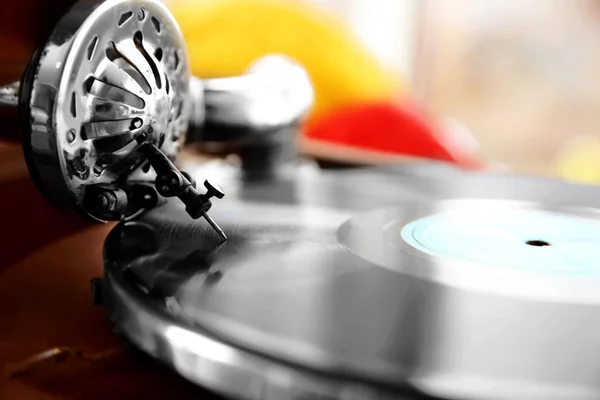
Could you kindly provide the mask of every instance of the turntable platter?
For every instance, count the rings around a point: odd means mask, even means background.
[[[210,211],[230,237],[225,243],[202,221],[191,221],[178,202],[170,202],[133,222],[118,224],[105,243],[105,297],[118,330],[147,352],[173,366],[183,376],[215,391],[240,398],[420,398],[428,395],[449,399],[597,399],[596,354],[600,354],[600,275],[596,260],[600,260],[600,216],[596,208],[599,189],[550,181],[466,172],[445,165],[419,164],[409,166],[340,171],[300,170],[274,180],[249,182],[234,176],[222,184],[229,195]]]

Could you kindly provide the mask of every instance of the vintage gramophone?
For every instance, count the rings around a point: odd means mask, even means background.
[[[194,143],[228,149],[253,148],[257,144],[268,152],[260,155],[253,154],[241,159],[256,164],[256,157],[267,163],[272,151],[277,152],[281,139],[274,137],[281,129],[299,123],[310,107],[313,94],[308,76],[298,64],[282,55],[270,55],[256,61],[245,76],[202,80],[190,75],[185,44],[177,24],[165,6],[159,1],[110,0],[77,3],[60,21],[44,46],[36,50],[20,82],[0,89],[1,104],[18,106],[23,130],[23,148],[31,175],[38,188],[52,204],[63,210],[101,221],[133,218],[144,210],[153,209],[164,197],[179,197],[192,218],[204,217],[220,234],[225,235],[207,214],[213,197],[222,198],[225,194],[217,182],[204,181],[204,189],[197,188],[193,178],[172,164],[183,145]]]
[[[197,186],[194,177],[176,167],[178,154],[184,148],[198,147],[205,154],[237,154],[241,172],[251,179],[268,176],[293,155],[295,129],[310,108],[314,96],[310,80],[302,67],[286,56],[275,54],[256,60],[244,76],[202,79],[190,75],[186,47],[177,23],[164,4],[157,0],[78,1],[60,20],[43,46],[35,50],[20,81],[0,88],[0,108],[16,107],[19,115],[19,135],[13,130],[3,130],[0,138],[21,142],[30,177],[39,191],[53,206],[71,215],[65,225],[81,227],[73,219],[88,220],[89,224],[111,221],[133,221],[145,212],[164,204],[167,198],[180,198],[190,219],[204,218],[223,242],[226,235],[209,215],[212,200],[226,196],[218,181],[205,179]],[[93,279],[92,299],[102,298],[100,279]],[[54,224],[53,232],[65,231],[61,218],[49,215]],[[34,227],[30,236],[48,234]],[[47,245],[46,240],[35,238],[36,246]]]

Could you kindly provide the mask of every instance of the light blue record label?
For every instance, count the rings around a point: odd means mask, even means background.
[[[415,248],[432,256],[465,260],[489,266],[528,270],[533,272],[583,274],[600,275],[600,221],[562,214],[536,210],[518,209],[465,209],[445,212],[414,221],[404,226],[401,233],[403,240]]]

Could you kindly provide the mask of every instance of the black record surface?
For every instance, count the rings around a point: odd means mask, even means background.
[[[436,213],[445,199],[470,198],[519,200],[540,209],[579,215],[600,204],[600,190],[553,181],[466,172],[443,164],[416,164],[408,166],[337,171],[324,171],[302,168],[269,180],[243,180],[229,167],[196,171],[197,180],[216,173],[227,195],[209,211],[230,238],[224,243],[204,220],[192,221],[178,201],[170,201],[133,222],[121,223],[111,232],[105,246],[105,267],[113,274],[119,274],[160,313],[186,326],[201,329],[226,344],[262,355],[276,362],[375,387],[396,388],[410,387],[422,393],[452,399],[522,399],[597,398],[600,394],[597,383],[600,352],[600,311],[594,301],[571,302],[552,296],[556,276],[541,283],[552,290],[536,297],[503,290],[488,291],[490,273],[478,282],[467,272],[449,273],[444,260],[421,254],[397,237],[397,246],[387,246],[390,238],[384,226],[387,221],[401,225]],[[519,271],[497,274],[497,280],[529,282],[535,284],[537,277]],[[451,280],[434,278],[435,270],[445,271]],[[571,282],[559,290],[562,295],[577,286]],[[595,277],[585,283],[600,288]]]

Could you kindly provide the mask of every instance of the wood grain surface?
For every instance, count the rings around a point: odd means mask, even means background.
[[[90,295],[90,278],[102,276],[101,252],[104,239],[113,224],[93,224],[59,212],[45,202],[28,176],[21,150],[17,145],[0,144],[0,218],[2,229],[0,252],[0,383],[0,399],[95,399],[118,398],[216,398],[188,383],[165,367],[139,352],[114,333],[105,308],[92,305]],[[23,371],[31,356],[53,350],[57,353],[43,361],[34,363]]]

